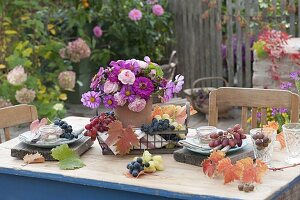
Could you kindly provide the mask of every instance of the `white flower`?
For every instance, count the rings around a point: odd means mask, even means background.
[[[7,78],[8,82],[13,85],[20,85],[27,80],[27,74],[26,74],[24,69],[23,66],[19,65],[20,66],[17,66],[12,70],[8,73]]]
[[[64,106],[62,103],[56,103],[53,107],[54,110],[59,111],[63,110]]]

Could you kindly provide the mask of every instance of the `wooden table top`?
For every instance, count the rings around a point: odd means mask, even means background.
[[[173,155],[162,155],[165,166],[165,170],[137,179],[133,178],[128,178],[122,173],[126,171],[126,164],[133,159],[133,155],[123,156],[102,155],[100,145],[96,141],[91,149],[81,157],[86,166],[76,170],[60,170],[58,166],[57,162],[49,162],[24,165],[23,161],[10,156],[10,149],[19,142],[18,137],[0,145],[0,173],[4,173],[25,176],[55,180],[87,185],[142,193],[162,195],[167,197],[188,198],[203,198],[217,197],[243,199],[261,199],[276,198],[281,192],[290,187],[294,187],[295,182],[300,181],[299,171],[300,173],[300,166],[287,169],[283,171],[268,171],[263,178],[263,183],[256,186],[254,192],[248,193],[238,191],[237,187],[238,181],[224,186],[222,178],[210,179],[203,174],[201,167],[194,166],[176,162],[173,158]],[[286,153],[277,149],[274,153],[274,157],[272,162],[272,166],[287,166],[282,160],[286,157]],[[69,117],[65,120],[72,125],[76,120],[76,125],[81,126],[87,122],[88,118]]]

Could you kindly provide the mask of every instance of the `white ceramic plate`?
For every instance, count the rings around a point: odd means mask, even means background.
[[[79,140],[83,137],[83,133],[79,134],[77,138],[73,138],[72,140],[64,139],[65,138],[60,138],[55,140],[47,141],[39,141],[36,143],[29,142],[31,141],[30,138],[32,136],[32,132],[31,134],[30,130],[19,135],[19,140],[29,145],[38,147],[43,148],[53,148],[60,145],[65,144],[70,144]]]
[[[191,151],[201,154],[206,155],[210,155],[211,151],[211,147],[210,149],[208,145],[202,145],[200,146],[197,139],[193,138],[186,138],[186,141],[194,146],[195,144],[195,146],[199,146],[199,148],[195,148],[187,146],[183,146],[186,148]],[[229,153],[237,151],[245,147],[248,143],[246,139],[245,139],[240,147],[237,147],[229,149],[227,153]]]

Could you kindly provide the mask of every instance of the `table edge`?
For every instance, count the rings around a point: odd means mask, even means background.
[[[109,189],[126,191],[131,192],[151,195],[156,196],[161,196],[170,198],[185,199],[205,199],[209,200],[216,199],[235,199],[231,198],[222,197],[211,195],[202,195],[183,193],[175,192],[162,189],[158,189],[146,187],[132,185],[121,183],[117,183],[105,181],[89,179],[82,178],[78,178],[57,174],[41,172],[35,172],[28,170],[12,169],[10,168],[0,167],[0,174],[5,174],[17,176],[21,176],[40,179],[46,179],[54,181],[64,182],[73,184],[88,185],[86,186],[99,187]]]

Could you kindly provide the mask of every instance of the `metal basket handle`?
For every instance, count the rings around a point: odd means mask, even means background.
[[[227,86],[228,88],[229,82],[228,84],[227,80],[222,77],[218,76],[214,77],[208,77],[200,78],[194,81],[192,85],[191,91],[191,95],[194,96],[195,96],[194,91],[195,86],[200,82],[208,80],[220,80],[224,82],[226,88]]]

